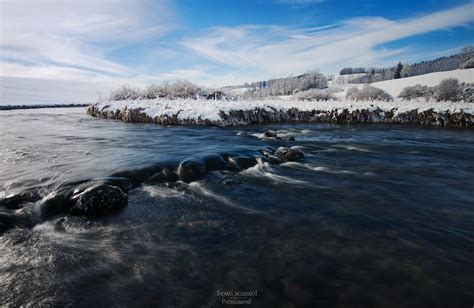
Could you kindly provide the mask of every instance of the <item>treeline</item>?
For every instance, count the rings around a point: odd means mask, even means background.
[[[360,67],[354,68],[349,67],[343,68],[340,72],[341,77],[344,76],[356,74],[365,74],[363,75],[348,79],[348,83],[370,83],[387,80],[421,75],[436,72],[448,71],[460,69],[474,68],[474,46],[467,46],[462,49],[460,53],[435,59],[412,64],[404,64],[400,63],[394,67],[384,68],[364,68]]]
[[[311,89],[319,89],[326,88],[328,81],[326,77],[318,72],[312,72],[297,76],[292,76],[285,78],[273,79],[265,81],[254,82],[249,84],[245,83],[244,87],[249,89],[249,91],[245,93],[245,97],[250,98],[258,98],[270,96],[291,95],[303,91]]]
[[[324,75],[317,72],[311,72],[299,76],[267,80],[250,83],[241,86],[225,87],[219,90],[207,89],[197,85],[188,81],[180,80],[173,82],[166,82],[162,84],[152,84],[143,89],[138,88],[125,84],[113,90],[110,95],[109,99],[113,101],[162,98],[173,99],[199,99],[217,99],[234,100],[240,97],[231,93],[231,90],[244,87],[249,90],[241,96],[245,98],[261,98],[270,96],[287,95],[291,95],[303,91],[311,89],[322,89],[327,87],[328,80]]]
[[[147,99],[165,98],[170,99],[196,99],[200,98],[209,99],[230,99],[224,96],[222,92],[204,88],[188,81],[182,80],[178,80],[173,82],[165,82],[162,84],[153,84],[149,85],[144,89],[133,87],[127,84],[122,85],[111,92],[109,99],[113,101]]]

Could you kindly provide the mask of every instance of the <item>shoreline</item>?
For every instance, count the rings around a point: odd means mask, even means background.
[[[18,110],[25,109],[34,109],[53,108],[74,108],[87,107],[91,105],[89,104],[54,104],[40,105],[36,104],[38,105],[3,105],[5,106],[0,105],[0,111]]]
[[[89,105],[87,114],[99,118],[121,120],[125,122],[140,123],[155,123],[163,126],[176,125],[233,126],[237,126],[257,124],[300,123],[366,124],[374,123],[385,124],[403,124],[438,127],[474,127],[474,104],[464,103],[413,101],[408,102],[396,100],[392,102],[376,101],[367,102],[347,101],[279,101],[275,100],[261,101],[171,100],[158,99],[152,100],[103,102]]]

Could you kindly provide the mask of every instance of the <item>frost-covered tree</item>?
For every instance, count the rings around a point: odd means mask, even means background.
[[[474,45],[470,45],[472,46],[467,46],[462,49],[460,55],[461,55],[462,63],[461,62],[460,68],[465,69],[474,68]]]
[[[410,65],[408,64],[404,64],[402,70],[401,69],[401,74],[402,78],[405,78],[410,76]]]
[[[441,81],[437,86],[431,87],[419,85],[412,86],[410,87],[406,87],[400,92],[399,97],[406,100],[417,99],[417,98],[434,99],[440,101],[462,101],[472,103],[474,102],[474,83],[465,83],[467,82],[460,83],[457,79],[452,78]]]
[[[327,78],[323,75],[315,71],[297,76],[290,76],[286,78],[275,79],[264,81],[255,82],[250,84],[252,90],[244,95],[249,98],[260,98],[269,96],[290,95],[306,90],[316,88],[321,89],[327,87]]]
[[[346,93],[346,98],[351,99],[358,101],[367,101],[376,100],[387,101],[391,101],[393,100],[391,96],[387,93],[381,89],[369,85],[365,85],[361,90],[356,87],[348,89]]]
[[[335,92],[342,91],[342,89],[334,89],[334,88],[330,90],[328,89],[311,89],[304,91],[298,93],[294,95],[295,98],[299,100],[306,101],[323,101],[334,100],[338,100],[338,99],[334,94]]]
[[[434,95],[435,95],[436,100],[441,101],[458,101],[461,94],[461,90],[460,85],[458,80],[454,78],[449,78],[441,81],[439,85],[435,87]]]
[[[417,84],[418,85],[406,87],[402,90],[398,96],[399,97],[405,100],[410,100],[420,98],[430,99],[433,95],[434,94],[434,90],[432,87],[424,86]]]
[[[121,100],[134,100],[140,98],[143,94],[141,90],[137,88],[131,87],[131,86],[127,84],[123,84],[118,88],[111,91],[110,96],[110,100],[120,101]]]

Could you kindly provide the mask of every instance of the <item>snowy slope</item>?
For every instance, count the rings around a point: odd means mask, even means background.
[[[442,72],[439,72],[422,75],[398,79],[389,80],[385,81],[377,82],[370,84],[373,86],[381,89],[385,91],[394,97],[397,97],[404,87],[413,86],[417,84],[429,86],[434,86],[439,84],[443,79],[452,78],[457,78],[461,82],[465,82],[474,83],[474,68],[472,69],[458,70]]]

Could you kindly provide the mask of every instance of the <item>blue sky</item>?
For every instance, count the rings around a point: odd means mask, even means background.
[[[298,74],[317,69],[326,74],[336,74],[343,66],[390,66],[400,61],[408,63],[454,53],[474,41],[474,2],[453,0],[393,1],[293,0],[236,0],[232,1],[188,0],[175,1],[131,0],[76,1],[62,0],[0,0],[0,103],[39,101],[80,101],[96,99],[99,91],[105,93],[118,84],[127,83],[138,86],[174,79],[186,79],[208,86],[213,87]]]

